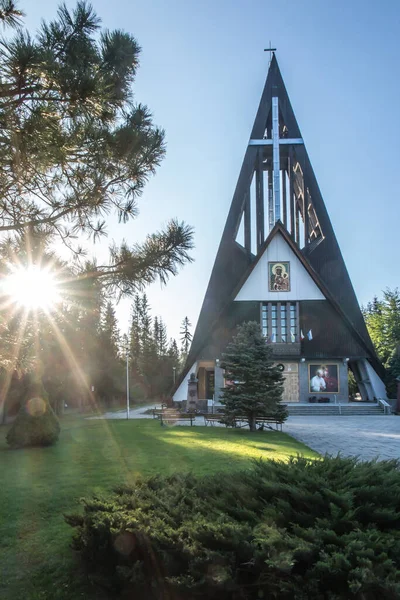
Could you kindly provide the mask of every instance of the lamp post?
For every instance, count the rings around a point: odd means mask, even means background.
[[[126,349],[126,392],[127,412],[127,418],[129,421],[129,414],[130,408],[129,403],[130,405],[129,390],[129,351],[127,347]]]
[[[173,383],[175,387],[176,379],[176,366],[174,366],[172,367],[173,371]]]
[[[216,374],[214,370],[214,391],[212,401],[212,414],[214,414],[215,400],[215,390]],[[215,361],[215,368],[218,369],[220,364],[220,359],[217,358]]]
[[[128,336],[124,334],[124,342],[123,349],[125,350],[126,356],[126,403],[127,419],[129,419],[130,406],[129,387],[129,347]]]

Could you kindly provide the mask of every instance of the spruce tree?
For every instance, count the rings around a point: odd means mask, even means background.
[[[154,343],[156,346],[157,350],[157,354],[159,354],[159,325],[158,318],[159,317],[155,316],[153,324],[153,339]]]
[[[154,325],[150,310],[150,307],[146,293],[143,293],[141,300],[140,316],[141,330],[141,345],[142,351],[141,356],[140,369],[146,389],[147,398],[153,398],[155,391],[154,379],[157,373],[158,362],[157,359],[157,346],[154,337]]]
[[[113,400],[120,400],[125,391],[125,373],[124,366],[120,351],[120,347],[121,343],[119,330],[114,308],[111,302],[107,302],[102,315],[100,329],[99,343],[95,351],[97,371],[97,375],[94,382],[96,391],[96,399],[101,398],[105,405],[109,408]]]
[[[181,326],[180,335],[181,335],[180,339],[182,346],[182,351],[186,357],[189,351],[192,339],[192,335],[190,331],[190,328],[192,325],[187,316],[183,320]]]
[[[176,341],[173,337],[172,339],[171,337],[168,350],[168,354],[174,361],[177,365],[179,364],[180,356],[178,346]]]
[[[399,372],[400,324],[400,292],[397,288],[393,290],[387,288],[383,293],[383,298],[379,299],[376,297],[362,309],[365,321],[372,341],[375,347],[379,357],[386,369],[385,384],[389,397],[395,397],[397,385],[396,378]]]
[[[398,378],[400,378],[400,345],[393,353],[389,360],[388,360],[386,372],[385,381],[387,392],[389,398],[397,398]]]
[[[228,420],[241,415],[247,419],[251,431],[256,430],[256,417],[269,416],[278,412],[284,414],[279,404],[282,398],[283,390],[283,377],[279,368],[275,366],[271,348],[268,346],[257,322],[247,322],[238,327],[237,333],[222,356],[221,366],[225,371],[225,379],[227,383],[223,390],[221,402],[225,407],[225,413]]]
[[[163,317],[159,317],[158,322],[158,337],[157,341],[158,347],[158,353],[160,357],[164,357],[166,355],[168,348],[167,335],[167,331],[166,326],[162,318]]]
[[[107,302],[102,318],[101,325],[102,339],[107,342],[110,354],[114,360],[118,359],[120,342],[120,335],[115,310],[111,302]]]
[[[131,311],[131,320],[129,337],[130,341],[129,341],[131,361],[131,365],[134,377],[135,380],[139,374],[139,368],[142,351],[141,341],[142,337],[141,332],[141,300],[140,296],[137,292],[134,297],[134,300]]]

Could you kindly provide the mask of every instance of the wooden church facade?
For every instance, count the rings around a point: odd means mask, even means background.
[[[348,367],[354,372],[363,401],[387,397],[381,378],[383,373],[367,330],[302,138],[276,59],[273,54],[267,78],[221,241],[200,314],[187,362],[173,397],[176,403],[188,402],[188,376],[193,373],[198,381],[198,408],[203,409],[218,401],[220,389],[224,384],[223,372],[219,366],[221,355],[234,334],[237,325],[246,321],[257,321],[283,371],[285,378],[284,402],[309,402],[324,398],[326,402],[348,402]]]

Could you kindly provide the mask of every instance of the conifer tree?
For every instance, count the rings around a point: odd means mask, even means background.
[[[173,358],[176,363],[179,363],[180,356],[178,346],[176,341],[173,337],[172,339],[171,337],[169,345],[168,353],[171,358]]]
[[[225,371],[225,379],[227,384],[223,391],[221,402],[225,407],[225,414],[228,419],[237,416],[244,416],[248,421],[251,432],[256,429],[256,417],[269,416],[278,412],[284,414],[279,405],[283,392],[283,377],[279,368],[274,365],[271,348],[267,344],[265,338],[262,334],[258,322],[247,322],[238,327],[237,333],[222,356],[221,366]]]
[[[21,232],[38,229],[51,239],[61,241],[76,256],[82,255],[82,250],[74,240],[82,234],[94,240],[106,232],[106,217],[114,213],[122,223],[137,216],[137,201],[149,177],[153,175],[165,154],[164,131],[153,124],[150,111],[145,105],[134,103],[133,85],[139,62],[140,47],[133,35],[119,31],[100,30],[100,19],[86,0],[79,0],[71,12],[64,3],[59,7],[56,18],[49,23],[43,21],[37,34],[32,35],[22,28],[2,40],[0,67],[0,116],[2,139],[0,150],[0,234],[18,237]],[[109,260],[103,265],[93,263],[90,277],[101,279],[105,285],[120,295],[133,293],[144,283],[150,283],[159,278],[163,283],[190,259],[189,252],[192,247],[192,228],[172,219],[163,230],[148,236],[143,244],[111,246]],[[0,0],[0,22],[15,28],[22,16],[12,0]]]
[[[166,355],[168,347],[166,326],[162,318],[160,317],[159,316],[158,323],[158,339],[157,337],[158,353],[160,357],[162,357]]]
[[[174,338],[171,338],[169,344],[168,351],[169,367],[169,374],[172,370],[172,380],[170,385],[168,389],[170,390],[176,382],[179,375],[183,366],[177,342]]]
[[[131,311],[130,338],[129,347],[130,345],[131,366],[133,371],[134,379],[136,379],[139,373],[139,366],[141,358],[142,349],[141,342],[141,300],[140,296],[137,292],[134,297],[134,300]]]
[[[147,394],[149,398],[154,396],[155,391],[154,378],[157,373],[157,346],[154,339],[154,326],[152,317],[150,311],[150,307],[146,293],[143,293],[141,300],[141,311],[140,315],[141,329],[141,344],[142,350],[141,357],[140,370],[147,390]]]
[[[25,15],[22,11],[18,9],[17,4],[14,0],[0,0],[0,21],[4,27],[18,28],[22,23],[22,17]]]
[[[382,299],[379,299],[375,296],[372,302],[368,303],[366,307],[362,309],[365,321],[372,341],[375,347],[379,357],[386,369],[385,383],[389,397],[395,397],[397,388],[396,379],[400,374],[400,292],[397,288],[393,290],[387,288],[383,293]]]
[[[142,358],[148,352],[150,348],[153,348],[154,344],[153,336],[151,331],[152,325],[152,318],[150,312],[150,307],[146,293],[143,293],[141,300],[140,311],[140,330],[141,338],[142,354]]]
[[[157,350],[157,354],[159,354],[159,325],[158,318],[159,317],[155,316],[153,324],[153,335],[154,343],[156,346]]]
[[[102,316],[101,328],[103,343],[106,342],[109,349],[110,355],[114,360],[118,359],[120,342],[120,337],[117,320],[114,307],[109,300],[106,305],[103,317]]]
[[[183,320],[181,326],[180,335],[181,335],[180,339],[182,346],[182,351],[186,357],[189,351],[192,339],[192,335],[190,331],[190,328],[192,325],[187,316]]]

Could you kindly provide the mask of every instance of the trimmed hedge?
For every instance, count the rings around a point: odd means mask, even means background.
[[[77,528],[73,547],[79,550],[87,570],[100,582],[130,598],[233,600],[279,599],[318,600],[323,599],[388,600],[400,598],[400,472],[398,461],[374,462],[359,462],[355,459],[336,457],[313,462],[302,458],[293,459],[288,464],[272,461],[255,463],[252,469],[202,478],[179,474],[167,478],[160,476],[138,481],[134,487],[121,487],[107,498],[95,497],[83,500],[84,514],[66,516],[67,523]]]
[[[58,439],[60,431],[59,421],[49,403],[47,394],[41,382],[36,381],[29,385],[25,398],[19,411],[7,434],[7,443],[13,448],[17,448],[29,446],[47,446],[55,444]]]

